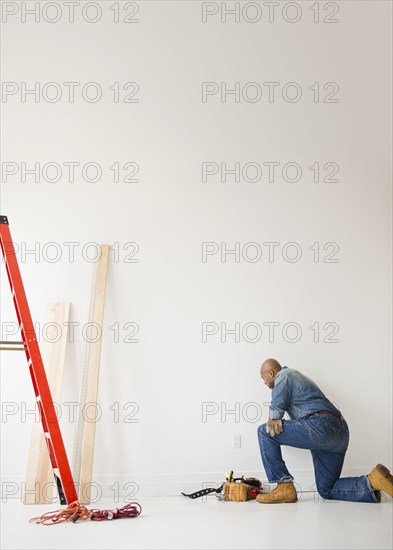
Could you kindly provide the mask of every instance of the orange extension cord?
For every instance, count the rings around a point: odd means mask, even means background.
[[[56,511],[48,512],[40,516],[30,519],[30,522],[34,522],[38,524],[47,525],[55,525],[61,523],[70,521],[74,523],[79,520],[87,520],[96,521],[109,520],[127,517],[136,517],[140,515],[142,511],[140,504],[135,502],[130,503],[119,509],[111,510],[106,510],[88,509],[77,501],[70,503],[66,509]]]

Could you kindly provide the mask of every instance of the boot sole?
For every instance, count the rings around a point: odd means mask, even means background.
[[[381,475],[391,484],[390,491],[385,491],[384,489],[380,489],[388,493],[393,499],[393,476],[390,472],[388,468],[381,464],[377,464],[376,468]]]
[[[297,497],[296,499],[292,499],[276,501],[272,500],[271,501],[265,500],[262,501],[258,500],[257,501],[258,503],[265,504],[272,504],[291,503],[295,503],[298,501]]]

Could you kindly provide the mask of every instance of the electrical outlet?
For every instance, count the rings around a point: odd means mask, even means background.
[[[241,448],[241,435],[239,434],[235,435],[234,433],[232,436],[232,448],[239,449],[237,448]]]

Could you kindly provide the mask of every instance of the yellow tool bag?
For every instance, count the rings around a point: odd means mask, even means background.
[[[256,478],[251,477],[247,478],[242,477],[240,478],[234,478],[232,470],[230,474],[226,473],[226,481],[218,488],[209,488],[201,490],[191,494],[181,494],[189,498],[194,499],[214,493],[222,500],[225,500],[235,502],[243,502],[254,499],[258,493],[262,492],[262,482]]]
[[[231,482],[225,482],[223,486],[223,498],[230,501],[237,502],[244,502],[248,500],[251,500],[250,491],[252,487],[242,482],[237,482],[233,481]]]

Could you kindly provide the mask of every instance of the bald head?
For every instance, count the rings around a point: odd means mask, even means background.
[[[280,371],[282,367],[281,366],[280,364],[276,359],[272,358],[268,358],[262,363],[260,371],[263,372],[268,372],[266,371],[272,370],[276,373]]]
[[[267,358],[262,364],[260,368],[260,374],[264,381],[267,386],[271,389],[274,387],[274,381],[277,374],[282,368],[280,364],[276,359],[272,358]]]

